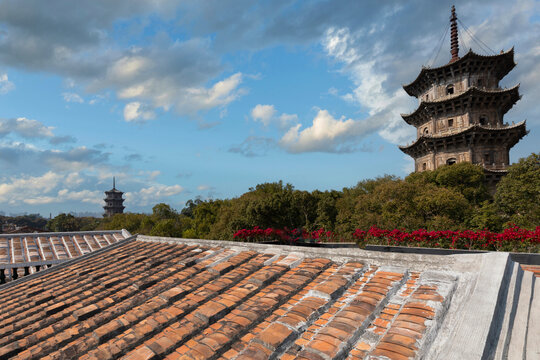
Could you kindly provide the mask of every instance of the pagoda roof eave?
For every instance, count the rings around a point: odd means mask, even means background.
[[[123,192],[116,189],[112,189],[108,191],[105,191],[105,193],[118,193],[123,194]]]
[[[519,84],[507,89],[496,89],[492,90],[486,89],[482,89],[475,87],[471,87],[465,91],[459,94],[450,97],[446,97],[438,100],[430,101],[423,101],[414,112],[407,114],[401,114],[401,117],[410,125],[416,126],[415,123],[414,118],[418,116],[423,111],[427,110],[429,106],[434,106],[441,103],[454,101],[459,100],[468,96],[475,95],[480,95],[507,94],[511,94],[515,100],[514,103],[519,99],[519,90],[520,84]]]
[[[514,61],[514,46],[510,50],[494,55],[484,55],[478,54],[470,50],[462,57],[457,60],[438,67],[433,68],[422,66],[421,71],[415,80],[408,84],[403,85],[403,89],[411,96],[418,97],[419,93],[414,88],[429,74],[451,67],[457,67],[470,60],[475,59],[481,59],[498,58],[502,61],[505,61],[509,64],[503,73],[499,74],[501,79],[508,74],[516,64]]]
[[[485,132],[494,132],[506,131],[518,128],[522,128],[522,134],[520,138],[524,136],[528,133],[526,129],[526,120],[525,120],[513,125],[497,128],[485,126],[478,124],[472,125],[466,128],[461,131],[449,134],[439,135],[423,135],[421,136],[408,146],[398,146],[400,150],[409,155],[412,150],[417,147],[420,146],[430,140],[441,140],[450,139],[473,131],[478,130]]]

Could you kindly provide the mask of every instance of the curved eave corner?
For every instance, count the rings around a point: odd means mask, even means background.
[[[423,66],[419,74],[416,79],[409,83],[402,86],[408,95],[416,97],[420,94],[413,90],[417,83],[424,77],[426,73],[438,71],[445,68],[449,66],[456,66],[466,61],[471,57],[484,58],[495,58],[500,57],[504,59],[505,57],[510,56],[511,66],[505,71],[498,75],[502,78],[508,74],[516,65],[514,58],[514,47],[508,50],[508,51],[493,55],[481,55],[474,52],[470,49],[466,54],[457,60],[438,67],[433,68],[425,67]]]
[[[465,133],[470,132],[476,130],[482,130],[490,132],[506,131],[518,128],[522,128],[522,132],[519,137],[519,139],[528,134],[528,132],[525,127],[526,127],[526,119],[516,124],[500,128],[493,128],[484,126],[477,124],[471,126],[466,128],[459,132],[441,136],[429,136],[427,137],[423,135],[418,138],[412,143],[406,146],[398,146],[400,150],[409,155],[410,155],[408,151],[413,148],[418,146],[427,139],[441,139],[450,138],[461,135]]]
[[[484,95],[511,93],[515,96],[515,98],[512,103],[512,105],[520,99],[519,91],[520,83],[512,87],[507,89],[495,90],[484,90],[473,86],[461,93],[454,96],[445,98],[440,100],[432,101],[424,101],[418,106],[416,110],[411,113],[407,114],[400,114],[404,121],[405,121],[410,125],[417,126],[415,121],[410,120],[417,116],[420,112],[426,108],[443,102],[452,101],[465,97],[472,95],[474,93]],[[507,111],[512,107],[511,105]]]

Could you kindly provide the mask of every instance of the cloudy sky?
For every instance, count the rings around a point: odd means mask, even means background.
[[[511,150],[512,162],[540,149],[540,2],[527,0],[507,1],[361,1],[339,0],[296,1],[208,0],[204,1],[142,0],[101,0],[83,1],[53,0],[0,0],[0,212],[15,213],[102,212],[103,191],[111,188],[113,174],[125,195],[127,211],[149,211],[157,202],[165,202],[180,210],[189,198],[223,198],[237,196],[259,183],[282,180],[300,189],[340,189],[364,179],[389,174],[404,176],[412,170],[412,161],[396,147],[414,139],[414,128],[403,121],[398,114],[413,112],[417,103],[400,86],[415,79],[421,67],[446,64],[450,57],[448,36],[440,43],[448,22],[451,4],[455,3],[461,23],[461,56],[470,48],[486,55],[515,46],[517,66],[500,84],[508,87],[520,82],[522,98],[506,116],[507,122],[526,120],[530,134]],[[479,46],[468,33],[481,40]]]

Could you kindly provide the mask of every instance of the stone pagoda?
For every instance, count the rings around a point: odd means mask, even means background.
[[[122,198],[123,193],[115,188],[115,179],[113,176],[113,187],[110,191],[105,191],[106,197],[104,200],[106,204],[103,208],[105,211],[104,216],[107,217],[113,216],[115,214],[122,214],[124,209],[123,203],[124,199]]]
[[[419,106],[413,113],[401,115],[407,123],[417,128],[417,138],[412,144],[399,147],[404,152],[415,159],[415,172],[434,170],[441,166],[464,162],[483,165],[488,187],[493,191],[496,184],[506,172],[510,162],[509,151],[527,133],[525,121],[510,125],[503,122],[503,117],[520,98],[519,91],[519,84],[510,88],[501,88],[498,83],[515,67],[514,48],[496,55],[486,56],[476,54],[471,50],[461,58],[459,54],[457,18],[453,5],[450,19],[451,23],[451,58],[448,64],[434,68],[423,67],[417,78],[409,84],[403,87],[408,94],[419,98]]]

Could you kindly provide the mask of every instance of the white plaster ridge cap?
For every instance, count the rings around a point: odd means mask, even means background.
[[[510,261],[509,253],[493,253],[477,254],[474,268],[468,269],[469,276],[459,276],[458,285],[443,324],[432,344],[426,358],[433,359],[448,359],[448,354],[452,354],[452,358],[461,359],[482,359],[487,338],[495,313],[500,288],[503,281],[507,281],[508,269]]]

